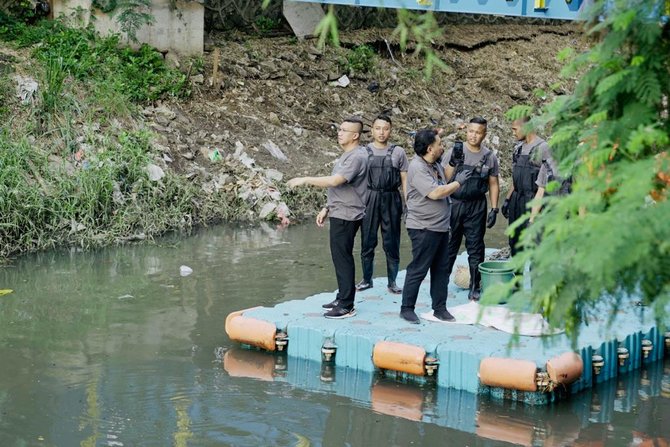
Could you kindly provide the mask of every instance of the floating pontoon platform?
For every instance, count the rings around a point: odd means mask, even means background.
[[[374,280],[375,287],[356,294],[356,315],[350,318],[333,320],[324,318],[322,304],[334,300],[334,292],[322,293],[299,300],[286,301],[270,308],[258,307],[231,313],[226,319],[225,329],[229,337],[245,346],[272,352],[283,351],[290,358],[309,360],[318,363],[373,373],[377,372],[417,381],[434,381],[437,386],[537,404],[545,404],[639,368],[643,364],[663,359],[669,336],[660,332],[651,309],[640,305],[632,298],[622,303],[616,315],[612,316],[607,308],[603,307],[602,317],[581,328],[576,345],[563,333],[541,336],[519,336],[516,344],[510,345],[512,334],[483,325],[436,322],[422,319],[419,325],[410,324],[399,317],[401,297],[387,292],[385,277]],[[421,285],[416,313],[430,315],[429,278]],[[468,305],[467,290],[459,289],[450,295],[447,303],[449,310]],[[398,284],[403,284],[405,271],[399,273]],[[466,264],[464,255],[460,255],[456,264]]]
[[[663,361],[652,363],[621,378],[597,385],[572,397],[567,406],[561,406],[559,411],[548,411],[543,407],[522,405],[494,399],[460,390],[393,381],[374,372],[337,367],[332,364],[288,357],[284,355],[234,347],[226,351],[222,359],[223,367],[228,375],[236,380],[251,380],[284,384],[312,393],[323,393],[336,395],[370,408],[374,412],[399,418],[445,427],[493,440],[529,447],[542,445],[547,447],[573,445],[580,437],[580,431],[589,430],[590,423],[605,426],[615,423],[621,413],[645,412],[644,405],[655,396],[667,396],[670,391],[670,370]],[[290,422],[313,420],[312,426],[323,425],[321,413],[306,401],[304,405],[295,409],[302,416],[287,419],[287,430],[292,431]],[[356,431],[345,428],[341,444],[362,445]],[[266,411],[277,412],[268,401]],[[635,432],[636,439],[643,439],[643,433]],[[381,421],[374,429],[385,430]],[[343,419],[354,425],[349,416]]]

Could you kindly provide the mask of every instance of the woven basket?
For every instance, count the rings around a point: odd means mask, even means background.
[[[470,277],[469,266],[457,265],[456,270],[454,277],[454,284],[459,287],[463,289],[468,289],[470,282]]]

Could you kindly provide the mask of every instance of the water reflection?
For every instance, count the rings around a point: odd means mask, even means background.
[[[653,369],[631,375],[639,381],[605,384],[558,406],[540,409],[477,399],[476,395],[396,383],[370,374],[234,349],[222,330],[225,318],[231,311],[332,291],[336,286],[327,245],[327,231],[308,225],[282,229],[267,225],[260,228],[219,227],[206,229],[187,239],[163,239],[156,245],[138,245],[83,253],[76,250],[49,252],[24,257],[0,269],[0,287],[16,291],[0,298],[0,446],[44,445],[49,446],[185,446],[333,445],[492,445],[558,443],[601,441],[626,446],[646,433],[650,438],[669,437],[668,400],[670,377]],[[409,244],[403,238],[401,266],[410,260]],[[179,275],[180,265],[188,265],[194,272],[185,278]],[[377,272],[384,272],[384,256],[377,256]]]
[[[231,378],[246,378],[268,382],[288,383],[310,392],[335,394],[352,400],[352,408],[347,411],[346,426],[338,428],[348,433],[356,433],[360,418],[369,420],[371,415],[352,417],[365,406],[374,413],[419,423],[426,423],[473,434],[479,438],[522,446],[544,446],[647,445],[668,445],[670,428],[657,422],[669,421],[667,414],[670,391],[670,362],[657,362],[618,379],[600,385],[567,401],[545,407],[531,406],[509,401],[498,401],[453,389],[439,389],[432,384],[415,384],[401,383],[367,372],[353,372],[346,369],[254,350],[232,348],[223,355],[223,368]],[[405,438],[395,430],[389,430],[393,437],[383,436],[384,440],[392,445],[403,445]],[[363,438],[337,436],[345,444],[354,445]],[[327,366],[328,372],[324,378],[323,367]],[[413,441],[425,439],[421,435]]]

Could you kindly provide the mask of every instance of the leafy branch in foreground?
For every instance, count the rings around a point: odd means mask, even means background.
[[[415,42],[414,54],[425,57],[424,77],[429,80],[436,68],[449,73],[452,69],[441,59],[433,49],[434,41],[442,36],[444,31],[437,21],[432,11],[420,13],[398,8],[397,14],[398,24],[392,35],[398,35],[402,51],[406,51],[409,41]],[[329,42],[336,46],[340,46],[338,21],[334,5],[330,4],[326,13],[317,26],[314,32],[318,37],[318,47],[322,48]],[[262,7],[267,8],[272,0],[263,0]]]
[[[562,72],[566,76],[580,76],[574,94],[556,97],[533,121],[552,127],[553,135],[549,142],[562,174],[573,176],[573,192],[567,196],[549,195],[538,218],[522,235],[524,250],[513,261],[517,268],[532,264],[532,286],[530,290],[518,290],[507,300],[514,305],[542,312],[553,326],[564,326],[573,337],[579,333],[579,323],[593,321],[595,308],[605,301],[611,305],[613,315],[628,295],[655,309],[659,322],[663,323],[670,294],[670,156],[667,149],[670,142],[669,98],[670,94],[670,25],[663,15],[663,0],[632,2],[625,0],[597,0],[590,11],[587,32],[598,40],[589,51],[572,57]],[[503,299],[513,286],[509,285],[487,294],[486,300]],[[557,186],[555,182],[547,187],[549,192]],[[561,55],[570,58],[570,51]]]
[[[339,46],[339,36],[337,16],[336,17],[334,5],[329,5],[327,13],[319,23],[315,29],[314,33],[319,36],[318,43],[318,48],[323,48],[328,41],[332,42],[335,46]]]
[[[425,59],[424,78],[431,79],[435,67],[449,73],[452,69],[436,54],[432,47],[434,40],[443,35],[444,31],[437,22],[432,12],[418,13],[403,9],[399,9],[397,13],[398,21],[398,25],[394,31],[394,35],[398,35],[401,49],[405,52],[409,39],[416,43],[414,53],[417,55],[423,55]]]

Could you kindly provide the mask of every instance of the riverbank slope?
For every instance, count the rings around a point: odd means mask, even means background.
[[[0,138],[1,179],[0,259],[24,252],[65,245],[91,247],[151,238],[163,233],[221,221],[284,221],[312,216],[325,199],[322,190],[287,191],[284,180],[296,175],[327,175],[339,152],[335,137],[336,124],[347,115],[361,115],[368,124],[381,112],[390,113],[394,124],[393,140],[411,154],[412,132],[423,127],[443,127],[451,140],[456,139],[471,116],[480,115],[490,120],[486,143],[500,154],[503,186],[508,185],[513,141],[504,113],[513,105],[524,103],[538,105],[570,90],[576,79],[560,80],[561,64],[555,55],[566,46],[581,50],[587,45],[575,24],[545,25],[515,23],[450,25],[434,48],[451,70],[434,72],[430,80],[423,79],[424,59],[409,52],[401,52],[392,29],[372,29],[342,34],[342,47],[317,49],[314,41],[300,41],[291,37],[260,38],[243,35],[210,36],[203,58],[170,61],[179,71],[165,71],[159,54],[145,48],[138,53],[111,53],[114,44],[72,31],[59,29],[29,42],[4,37],[0,44],[0,114],[6,124]],[[53,40],[59,32],[64,36],[56,45]],[[95,59],[95,54],[107,54],[106,59]]]

